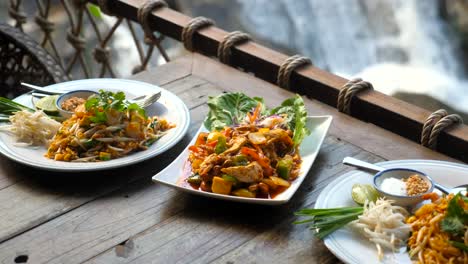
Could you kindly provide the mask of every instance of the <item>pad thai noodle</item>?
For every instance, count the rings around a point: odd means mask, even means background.
[[[451,263],[455,264],[459,263],[468,264],[468,228],[467,224],[468,218],[468,201],[466,197],[451,194],[443,197],[439,197],[435,194],[431,194],[434,201],[424,205],[416,211],[414,215],[407,219],[412,228],[412,234],[408,242],[408,246],[410,249],[410,256],[417,259],[418,263],[424,263],[428,264],[437,263]]]
[[[123,92],[114,93],[100,90],[100,95],[91,97],[84,104],[77,107],[74,114],[68,119],[63,122],[61,127],[52,140],[45,156],[48,158],[60,161],[78,161],[82,162],[99,161],[103,161],[118,158],[133,152],[146,149],[164,135],[165,131],[175,126],[163,119],[156,117],[148,117],[143,109],[134,103],[130,103],[125,100],[125,96]]]

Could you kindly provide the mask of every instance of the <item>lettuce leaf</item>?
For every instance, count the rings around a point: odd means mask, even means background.
[[[301,143],[305,136],[309,135],[310,132],[306,125],[307,119],[307,112],[302,98],[298,95],[285,100],[280,106],[270,110],[267,109],[262,98],[255,97],[251,98],[242,93],[226,93],[215,97],[209,97],[208,104],[210,110],[207,117],[204,122],[205,127],[210,130],[218,130],[228,126],[239,124],[244,120],[248,112],[252,111],[260,102],[261,106],[261,115],[287,114],[288,127],[293,131],[293,141],[296,147]]]
[[[271,114],[286,114],[289,127],[293,132],[293,141],[296,147],[301,143],[305,136],[309,135],[312,132],[306,127],[307,117],[307,111],[303,100],[300,96],[296,94],[295,96],[285,100],[280,106],[275,108],[270,111]]]
[[[248,112],[252,111],[261,102],[263,113],[266,109],[262,98],[255,97],[251,98],[246,95],[242,93],[226,93],[215,97],[209,97],[208,101],[208,105],[210,109],[208,116],[204,123],[205,127],[210,130],[216,130],[221,129],[227,126],[235,125],[241,123],[244,119]]]

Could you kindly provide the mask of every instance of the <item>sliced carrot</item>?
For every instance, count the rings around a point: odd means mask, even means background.
[[[262,154],[259,155],[256,151],[256,150],[246,147],[242,147],[240,152],[251,157],[261,165],[264,171],[264,176],[271,176],[273,173],[273,168],[271,167],[269,163],[270,163],[269,159]]]
[[[204,152],[204,151],[203,149],[193,145],[189,147],[189,150],[195,153],[199,153],[200,154]]]
[[[201,132],[198,136],[196,141],[195,144],[197,146],[204,144],[205,144],[207,139],[208,133],[204,132]]]
[[[254,123],[255,121],[259,116],[261,107],[261,103],[259,102],[258,102],[256,107],[254,111],[253,110],[253,114],[248,113],[248,115],[250,123]]]

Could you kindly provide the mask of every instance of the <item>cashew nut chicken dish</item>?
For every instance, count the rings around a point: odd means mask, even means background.
[[[210,111],[204,125],[211,132],[202,132],[198,134],[195,144],[189,147],[189,156],[187,164],[190,167],[184,183],[202,191],[252,198],[272,198],[289,187],[292,181],[298,177],[300,171],[301,159],[298,147],[303,138],[310,133],[306,126],[307,113],[302,98],[298,95],[284,101],[279,107],[268,110],[261,98],[252,98],[240,93],[228,93],[216,97],[210,98],[208,102]]]

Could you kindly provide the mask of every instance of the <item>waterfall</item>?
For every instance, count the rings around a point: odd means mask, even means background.
[[[261,39],[286,47],[311,58],[316,66],[345,77],[359,76],[373,83],[376,89],[389,95],[399,92],[415,93],[429,95],[444,103],[462,111],[468,112],[468,93],[463,91],[468,87],[468,82],[464,77],[464,69],[458,58],[458,40],[438,14],[438,0],[396,0],[392,1],[380,0],[298,0],[294,1],[282,0],[273,1],[263,0],[252,1],[248,0],[238,0],[242,7],[242,16],[246,28]]]

